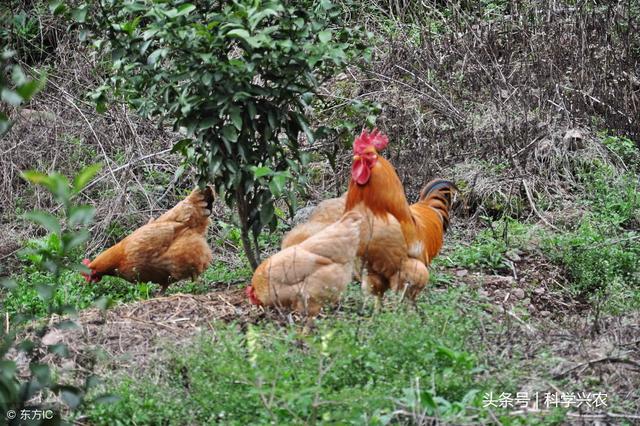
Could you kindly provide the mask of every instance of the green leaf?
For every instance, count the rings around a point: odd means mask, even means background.
[[[48,348],[49,352],[50,352],[66,359],[69,355],[69,353],[67,345],[63,344],[55,344],[53,345],[49,345]]]
[[[99,385],[104,383],[100,378],[99,376],[95,375],[90,375],[86,378],[85,383],[85,388],[87,389],[91,389]]]
[[[124,5],[124,9],[130,12],[136,12],[147,11],[149,6],[145,3],[138,0],[139,1],[127,1]]]
[[[11,78],[15,85],[18,86],[23,85],[29,81],[27,77],[21,67],[15,64],[12,68],[12,74]]]
[[[25,213],[23,217],[28,220],[38,224],[42,226],[52,233],[61,234],[61,227],[58,218],[47,212],[40,210],[35,210],[31,212]]]
[[[11,127],[11,123],[8,118],[6,114],[2,112],[0,112],[0,136],[1,136],[7,132]]]
[[[186,3],[177,8],[177,15],[175,16],[183,16],[188,14],[196,9],[196,8],[197,7],[192,4]]]
[[[272,195],[276,198],[280,196],[281,195],[281,191],[278,186],[273,179],[269,184],[269,189]]]
[[[84,226],[89,225],[92,221],[95,213],[95,209],[91,206],[83,205],[78,206],[74,206],[70,208],[69,217],[69,223],[71,226],[84,225]]]
[[[174,145],[171,150],[171,153],[180,153],[184,155],[182,156],[186,156],[186,151],[188,147],[192,145],[192,140],[187,138],[186,138],[179,141],[175,144]]]
[[[273,177],[272,182],[275,186],[277,189],[278,193],[282,193],[285,187],[287,179],[287,175],[285,174],[281,173],[277,174]]]
[[[11,59],[14,55],[15,57],[16,51],[14,50],[12,50],[5,48],[1,50],[0,51],[0,60],[6,60],[4,61]]]
[[[21,172],[22,177],[28,181],[34,184],[48,185],[50,182],[49,176],[43,173],[37,171],[31,170]]]
[[[241,29],[235,29],[228,32],[227,35],[233,38],[237,38],[242,40],[249,44],[252,48],[257,48],[261,46],[260,40],[256,37],[252,37],[247,30]]]
[[[177,180],[183,175],[186,170],[186,168],[184,164],[177,167],[174,173],[174,177],[175,181],[179,181]]]
[[[63,330],[73,329],[77,329],[79,326],[77,323],[71,320],[64,320],[55,324],[55,328]]]
[[[134,19],[128,22],[127,22],[121,26],[121,29],[125,32],[131,37],[134,33],[140,22],[141,18],[139,16]]]
[[[18,106],[22,103],[23,99],[18,93],[12,90],[5,88],[4,87],[0,93],[0,98],[4,101],[14,106]]]
[[[238,91],[234,93],[233,97],[233,101],[236,102],[244,101],[247,99],[251,98],[252,95],[250,93],[243,91]]]
[[[150,54],[147,60],[147,64],[149,65],[153,65],[162,57],[166,56],[168,49],[164,48],[159,48]]]
[[[295,112],[293,114],[296,121],[305,134],[309,143],[313,143],[315,139],[313,132],[310,128],[306,119],[302,114]]]
[[[43,85],[41,81],[37,80],[32,80],[16,88],[16,92],[21,96],[24,101],[28,101],[41,89]]]
[[[102,168],[102,164],[96,163],[97,164],[90,165],[86,167],[74,178],[73,185],[73,190],[77,193],[81,191],[93,178]]]
[[[94,301],[94,306],[95,306],[102,311],[104,311],[108,309],[113,306],[115,302],[113,300],[110,296],[102,296],[100,297]]]
[[[111,394],[102,394],[94,399],[93,402],[95,404],[113,404],[117,402],[121,399],[119,396]]]
[[[0,377],[4,377],[10,379],[12,379],[17,369],[16,363],[13,361],[8,360],[4,359],[0,359]]]
[[[98,101],[97,103],[96,101],[96,112],[97,112],[101,114],[107,111],[107,106],[106,102],[102,101]]]
[[[257,179],[269,175],[271,175],[273,172],[271,168],[264,166],[260,167],[258,167],[254,169],[254,178]]]
[[[8,290],[12,290],[18,287],[18,286],[17,282],[13,279],[6,277],[1,277],[0,280],[0,287],[6,288]]]
[[[60,394],[63,401],[72,409],[77,408],[80,404],[82,400],[82,392],[78,388],[71,386],[62,386],[58,389],[60,389]]]
[[[212,127],[217,123],[218,119],[217,117],[213,116],[209,116],[199,121],[198,125],[198,129],[200,130],[204,130],[208,129]]]
[[[38,283],[37,285],[36,283],[36,290],[39,296],[45,301],[46,301],[50,300],[53,296],[55,288],[51,285]]]
[[[32,351],[35,347],[36,346],[34,342],[30,340],[26,339],[27,340],[22,340],[18,345],[18,349],[21,351],[28,353]]]
[[[47,364],[37,363],[30,363],[29,368],[40,384],[46,386],[50,384],[51,380],[51,374],[49,366]]]
[[[88,241],[90,237],[89,233],[85,228],[76,232],[66,233],[63,236],[63,241],[64,253],[68,254],[75,248],[83,244]]]
[[[447,347],[443,346],[438,346],[436,352],[436,353],[452,360],[454,360],[458,357],[456,357],[456,353],[451,349]]]
[[[267,117],[269,125],[272,131],[274,131],[277,127],[277,121],[275,112],[271,110],[270,109],[267,113]]]
[[[264,204],[260,210],[260,222],[264,225],[266,225],[270,223],[274,216],[275,212],[274,207],[272,202],[271,202]]]
[[[231,142],[237,142],[238,138],[238,132],[234,126],[229,125],[225,125],[223,128],[223,138]]]
[[[247,105],[250,120],[254,120],[257,114],[257,110],[255,105],[253,102],[249,102]]]
[[[241,111],[237,108],[231,108],[230,111],[230,115],[232,122],[238,131],[242,131],[243,121]]]
[[[267,8],[260,11],[249,16],[248,19],[250,23],[251,29],[255,29],[262,20],[267,17],[277,15],[277,10]]]
[[[320,3],[321,8],[327,11],[333,8],[334,6],[334,4],[329,0],[321,0]]]
[[[71,10],[71,15],[73,19],[80,23],[84,23],[85,22],[88,10],[88,5],[85,4]]]
[[[55,15],[59,15],[65,12],[66,10],[66,6],[62,0],[50,0],[49,3],[49,11]]]
[[[24,401],[26,401],[30,399],[41,390],[42,390],[43,386],[39,384],[36,380],[31,380],[22,383],[20,387],[20,393]]]
[[[327,30],[326,30],[318,33],[318,37],[320,41],[320,42],[325,43],[329,42],[331,39],[332,34],[331,31]]]

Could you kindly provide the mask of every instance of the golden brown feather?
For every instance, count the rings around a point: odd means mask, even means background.
[[[153,282],[159,284],[164,291],[169,284],[187,278],[194,279],[204,271],[212,260],[212,252],[205,239],[215,193],[210,186],[202,190],[196,189],[185,199],[156,219],[139,228],[121,241],[100,254],[92,261],[85,260],[85,264],[91,269],[91,275],[85,275],[88,281],[99,281],[103,275],[114,275],[132,282]]]
[[[300,243],[286,248],[267,259],[257,268],[253,276],[251,286],[247,288],[247,294],[252,303],[268,306],[276,306],[291,309],[309,316],[316,316],[324,304],[336,302],[352,278],[354,260],[358,246],[362,216],[356,212],[350,212],[343,215],[341,219]]]

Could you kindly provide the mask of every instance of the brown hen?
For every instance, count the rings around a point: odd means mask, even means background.
[[[185,199],[156,219],[139,228],[121,241],[101,253],[92,261],[85,259],[83,263],[91,270],[91,274],[83,274],[88,281],[97,282],[105,275],[117,276],[133,283],[142,282],[151,282],[159,284],[164,292],[170,283],[189,278],[194,279],[204,272],[212,260],[212,253],[205,237],[208,228],[214,193],[210,186],[202,190],[196,189]]]
[[[251,283],[246,292],[252,304],[287,308],[312,317],[319,313],[323,305],[336,302],[352,278],[353,272],[353,264],[359,242],[362,217],[358,212],[350,212],[345,214],[336,222],[326,227],[298,244],[286,248],[267,259],[256,269]]]

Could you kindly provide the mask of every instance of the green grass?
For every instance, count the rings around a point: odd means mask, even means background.
[[[486,220],[487,228],[479,232],[469,244],[456,244],[449,254],[435,259],[433,264],[478,270],[488,273],[510,274],[509,257],[510,251],[518,252],[534,250],[543,254],[563,269],[570,285],[561,290],[568,292],[570,297],[578,297],[611,314],[620,314],[627,310],[640,308],[640,216],[640,203],[638,178],[632,173],[621,174],[616,170],[596,160],[584,169],[579,177],[585,192],[579,203],[586,212],[573,229],[554,231],[525,224],[507,217],[497,221]],[[621,143],[616,149],[628,159],[635,155],[627,140],[612,137],[606,144]]]
[[[266,320],[254,325],[217,322],[212,332],[195,337],[187,352],[183,346],[169,346],[162,362],[152,362],[141,374],[113,376],[99,392],[110,392],[120,397],[115,404],[88,406],[84,414],[93,425],[160,424],[220,424],[237,425],[262,424],[412,424],[417,420],[410,415],[392,414],[397,410],[434,416],[450,424],[491,423],[494,415],[505,425],[536,424],[563,424],[564,410],[550,412],[539,418],[527,418],[511,415],[509,410],[494,408],[492,414],[483,406],[485,393],[520,392],[529,379],[532,366],[524,370],[513,354],[492,356],[496,351],[478,334],[478,324],[483,323],[490,334],[506,332],[505,325],[492,322],[491,316],[485,313],[473,289],[462,285],[446,290],[427,292],[419,303],[421,314],[406,305],[396,306],[393,296],[381,313],[373,315],[358,313],[362,297],[356,285],[351,287],[340,310],[329,312],[326,318],[318,320],[316,329],[309,334],[301,334],[299,325],[282,326]],[[549,359],[542,357],[539,365],[548,365]]]
[[[150,283],[133,284],[117,277],[105,277],[98,283],[87,283],[81,275],[74,271],[64,271],[59,280],[60,284],[56,290],[53,299],[54,304],[58,306],[71,305],[79,309],[84,309],[92,306],[95,300],[103,296],[109,297],[112,301],[122,303],[148,299],[156,296],[160,289],[157,285]],[[39,271],[33,268],[26,268],[23,273],[12,276],[18,286],[10,291],[0,291],[0,306],[11,315],[18,313],[23,313],[40,317],[48,315],[47,305],[38,294],[37,287],[43,285],[52,285],[55,281],[52,274]],[[171,285],[166,294],[183,293],[205,293],[213,290],[209,283],[228,282],[250,277],[250,269],[246,266],[231,270],[224,262],[215,262],[208,268],[200,279],[194,282],[184,281]]]
[[[92,306],[94,301],[101,296],[108,296],[117,301],[125,302],[150,298],[153,294],[150,285],[144,284],[136,286],[116,278],[106,277],[98,284],[88,284],[80,274],[74,271],[64,271],[61,275],[60,284],[57,288],[52,299],[53,305],[59,306],[66,305],[72,305],[79,309],[83,309]],[[0,296],[0,301],[5,311],[12,315],[19,313],[29,314],[38,317],[46,316],[49,312],[47,307],[51,304],[45,302],[40,296],[37,290],[38,286],[45,285],[53,285],[55,281],[53,275],[48,273],[27,269],[24,273],[14,276],[17,287]]]
[[[618,177],[613,169],[601,167],[584,175],[583,179],[589,195],[582,201],[587,212],[574,230],[553,235],[546,240],[546,250],[552,259],[564,267],[571,283],[570,289],[576,295],[580,295],[595,303],[601,304],[610,313],[621,313],[626,310],[640,308],[640,235],[637,231],[640,215],[637,179],[629,173]]]
[[[172,347],[170,358],[161,370],[152,368],[141,377],[121,378],[112,382],[110,390],[122,398],[116,404],[94,406],[87,414],[95,424],[208,424],[218,421],[227,424],[305,424],[315,422],[322,424],[384,424],[396,407],[406,402],[407,392],[418,384],[419,398],[411,403],[455,423],[470,416],[469,406],[480,409],[480,394],[486,385],[475,378],[483,370],[475,356],[468,351],[468,343],[473,336],[482,311],[461,312],[459,300],[467,291],[464,287],[447,292],[430,294],[428,301],[421,304],[422,316],[404,306],[398,311],[390,309],[372,317],[359,316],[355,309],[349,308],[318,322],[318,328],[311,335],[302,335],[296,326],[281,327],[269,322],[251,325],[243,332],[239,325],[218,323],[213,333],[199,337],[188,352]]]
[[[505,218],[498,221],[487,221],[488,228],[479,232],[470,244],[458,244],[448,256],[443,256],[434,258],[434,264],[476,269],[492,272],[497,272],[509,270],[506,256],[512,251],[517,251],[529,244],[537,232],[536,228],[509,218]]]

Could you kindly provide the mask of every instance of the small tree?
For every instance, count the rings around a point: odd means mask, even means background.
[[[61,343],[46,346],[42,338],[50,329],[64,329],[78,326],[70,319],[60,319],[77,312],[73,306],[56,302],[54,296],[60,284],[60,273],[66,269],[88,272],[86,268],[71,254],[88,240],[89,234],[87,228],[93,219],[94,207],[76,204],[73,200],[100,169],[100,165],[92,165],[82,170],[72,182],[56,172],[48,175],[32,171],[24,172],[23,177],[31,183],[44,186],[63,208],[61,214],[56,215],[40,210],[35,210],[26,214],[24,218],[48,230],[48,234],[41,239],[32,241],[30,248],[24,250],[27,259],[36,266],[52,274],[51,285],[41,284],[37,286],[38,295],[46,302],[49,313],[61,316],[52,322],[36,322],[31,314],[19,314],[0,318],[0,420],[6,420],[9,425],[28,424],[63,424],[60,408],[52,405],[51,401],[41,402],[33,401],[38,394],[46,401],[52,392],[57,394],[72,412],[85,403],[111,402],[116,398],[111,395],[101,395],[91,400],[87,399],[87,392],[100,381],[92,374],[81,387],[60,383],[48,364],[39,359],[42,352],[52,353],[64,358],[70,356],[67,346]],[[16,351],[23,352],[29,361],[27,377],[19,373],[15,359]],[[10,279],[0,277],[0,286],[12,289],[17,284]],[[34,326],[35,332],[30,339],[22,336],[27,325]],[[95,304],[102,309],[107,307],[109,301],[101,297]]]
[[[188,137],[175,144],[174,151],[182,154],[188,164],[195,166],[200,183],[212,182],[230,207],[236,205],[240,221],[243,247],[252,267],[256,268],[260,260],[257,238],[264,226],[275,228],[274,200],[285,199],[291,206],[295,199],[289,188],[296,183],[305,159],[299,148],[300,134],[312,143],[313,137],[307,118],[313,94],[320,84],[336,74],[352,60],[369,52],[359,29],[339,27],[344,11],[328,0],[246,0],[224,1],[211,0],[162,2],[147,0],[100,0],[97,20],[107,36],[114,74],[110,86],[104,86],[94,94],[98,107],[104,107],[107,92],[112,86],[143,114],[166,120]]]

